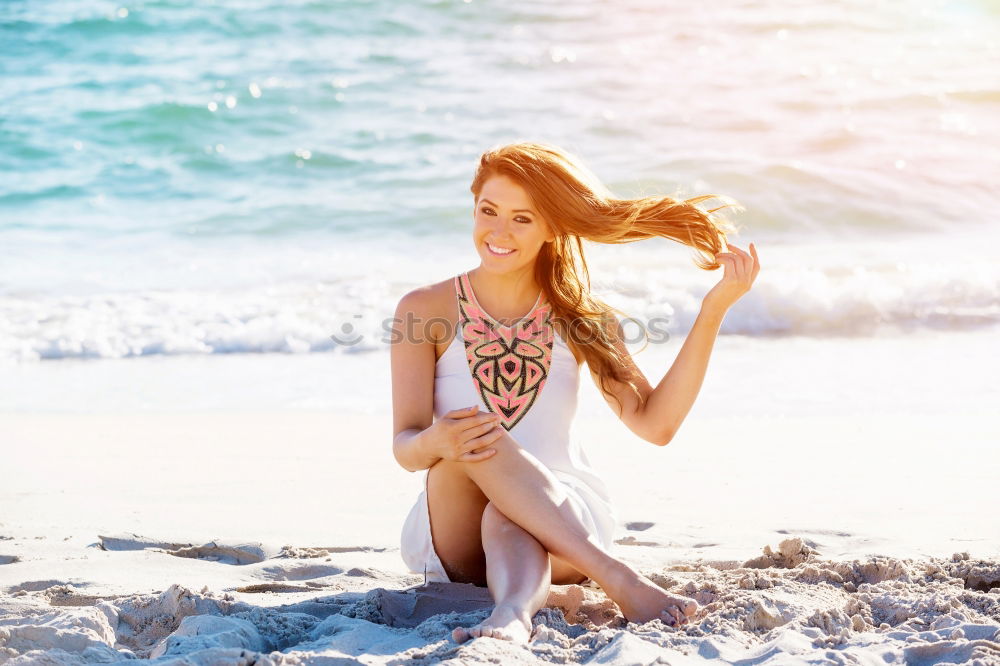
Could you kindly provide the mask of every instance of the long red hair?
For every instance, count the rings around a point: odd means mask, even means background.
[[[723,196],[704,195],[682,200],[664,196],[648,196],[631,199],[618,198],[574,155],[553,145],[534,142],[521,142],[494,147],[481,155],[471,188],[477,202],[484,183],[495,175],[503,175],[515,181],[528,193],[536,210],[545,218],[555,235],[554,242],[543,244],[535,262],[535,277],[552,306],[554,318],[568,325],[568,340],[584,357],[590,369],[597,374],[606,392],[611,378],[628,385],[641,401],[641,395],[634,378],[627,373],[625,361],[616,347],[620,331],[613,313],[623,313],[590,294],[590,277],[582,243],[583,239],[603,243],[626,243],[657,237],[669,238],[696,249],[695,263],[701,270],[719,269],[715,254],[724,250],[725,237],[737,229],[714,212],[729,205],[741,208],[738,202]],[[718,199],[727,203],[716,208],[703,210],[695,205],[710,199]]]

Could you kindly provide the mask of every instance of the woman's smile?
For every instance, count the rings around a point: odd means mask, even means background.
[[[485,243],[488,250],[492,255],[497,256],[508,256],[512,254],[517,251],[515,249],[507,248],[500,246],[494,245],[488,242]]]

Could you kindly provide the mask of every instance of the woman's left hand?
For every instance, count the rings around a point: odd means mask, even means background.
[[[754,243],[749,244],[750,254],[734,245],[727,243],[728,248],[732,252],[722,252],[715,255],[716,260],[724,265],[724,276],[704,298],[703,303],[720,309],[724,311],[730,307],[750,289],[760,269],[760,265]]]

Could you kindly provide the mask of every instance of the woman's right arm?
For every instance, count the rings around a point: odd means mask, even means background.
[[[417,318],[426,310],[428,298],[427,291],[422,289],[409,292],[399,301],[394,315],[390,345],[393,415],[393,453],[398,463],[410,472],[429,468],[440,458],[430,451],[424,433],[433,423],[433,407],[435,351],[433,341],[424,339],[423,321]]]
[[[394,317],[390,344],[393,414],[393,453],[398,463],[410,472],[427,469],[443,458],[470,462],[486,459],[495,453],[494,449],[476,450],[499,438],[503,434],[495,415],[489,412],[479,413],[478,407],[452,411],[435,423],[433,416],[434,382],[436,361],[435,344],[424,324],[428,320],[422,315],[432,311],[429,292],[425,288],[408,292],[398,303]]]

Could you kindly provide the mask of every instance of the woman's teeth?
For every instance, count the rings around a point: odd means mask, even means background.
[[[499,255],[506,255],[511,253],[516,250],[505,248],[498,247],[487,243],[488,249],[493,253]]]

